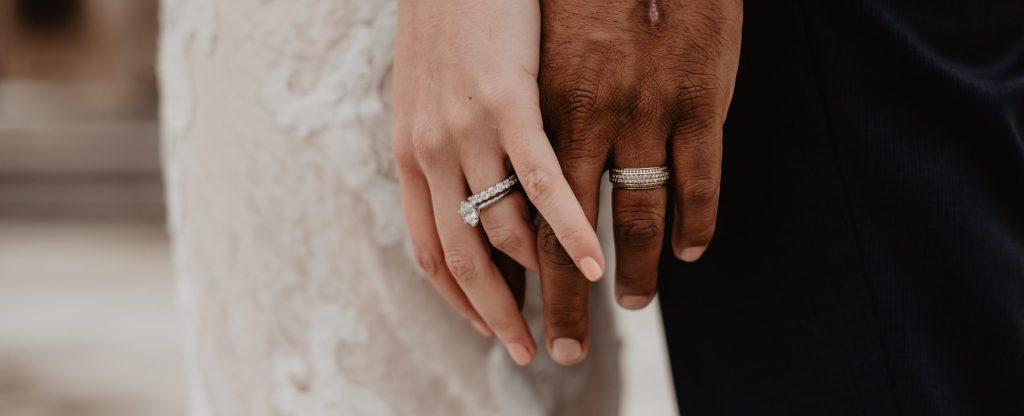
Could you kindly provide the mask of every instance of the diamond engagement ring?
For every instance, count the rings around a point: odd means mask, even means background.
[[[667,166],[647,168],[636,168],[612,169],[610,173],[610,180],[614,188],[618,189],[633,190],[640,190],[656,188],[667,185],[669,178],[669,170]]]
[[[481,210],[492,205],[509,193],[518,182],[517,175],[513,174],[504,180],[477,194],[471,196],[466,200],[461,202],[458,211],[463,218],[464,222],[474,228],[479,223]]]

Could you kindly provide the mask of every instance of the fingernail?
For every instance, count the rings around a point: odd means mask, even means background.
[[[591,281],[596,281],[600,279],[603,273],[602,269],[594,259],[590,257],[586,257],[581,259],[579,263],[580,268],[586,278]]]
[[[523,345],[519,344],[507,344],[506,348],[509,354],[513,360],[517,365],[523,366],[528,365],[532,358],[527,349]]]
[[[568,338],[558,338],[553,341],[552,346],[552,358],[557,362],[564,365],[570,365],[578,363],[582,358],[582,351],[581,344],[576,340]]]
[[[619,303],[622,307],[633,310],[641,309],[649,303],[651,296],[631,295],[624,295],[619,298]]]
[[[702,246],[697,246],[695,247],[688,247],[683,249],[680,257],[683,261],[690,262],[694,262],[700,258],[705,251],[706,247]]]
[[[471,321],[472,326],[482,335],[485,337],[490,337],[493,333],[487,326],[477,321]]]

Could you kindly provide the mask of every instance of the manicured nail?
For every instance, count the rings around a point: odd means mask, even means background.
[[[649,303],[651,296],[631,295],[624,295],[619,298],[619,305],[627,309],[636,310],[641,309]]]
[[[482,335],[485,337],[490,337],[493,333],[487,326],[477,321],[471,321],[472,326]]]
[[[694,262],[700,258],[707,247],[701,246],[696,247],[688,247],[683,249],[680,257],[683,261],[690,262]]]
[[[582,348],[580,343],[574,339],[566,338],[558,338],[553,341],[552,346],[552,358],[557,362],[564,365],[570,365],[578,363],[582,358]]]
[[[507,344],[506,347],[509,354],[513,360],[517,365],[524,366],[530,363],[532,358],[530,354],[526,348],[522,345],[518,344]]]
[[[603,276],[603,271],[596,261],[590,257],[586,257],[581,259],[579,263],[580,268],[586,278],[591,281],[597,281]]]

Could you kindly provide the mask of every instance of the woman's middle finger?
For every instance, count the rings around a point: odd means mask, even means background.
[[[482,235],[464,222],[457,209],[460,202],[467,199],[466,184],[458,164],[446,164],[426,173],[431,193],[438,233],[445,255],[445,261],[452,275],[466,294],[472,304],[487,324],[504,344],[515,362],[521,365],[529,363],[536,354],[536,346],[511,291],[497,268],[491,260]]]

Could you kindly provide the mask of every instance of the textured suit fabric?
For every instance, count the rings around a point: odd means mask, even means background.
[[[687,265],[665,255],[659,288],[678,399],[682,415],[1024,415],[1024,1],[747,1],[738,84],[725,129],[723,176],[717,232],[702,260]]]

